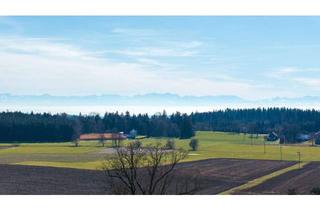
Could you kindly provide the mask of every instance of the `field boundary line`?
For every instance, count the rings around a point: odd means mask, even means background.
[[[252,180],[242,185],[235,187],[223,192],[219,193],[219,195],[230,195],[242,190],[245,190],[256,186],[270,179],[278,176],[293,170],[295,170],[302,168],[310,162],[305,162],[301,163],[298,163],[294,165],[284,168],[269,174],[263,176]],[[300,165],[300,168],[299,167]]]

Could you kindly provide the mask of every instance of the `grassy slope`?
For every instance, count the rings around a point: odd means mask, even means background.
[[[95,169],[101,166],[101,160],[107,155],[99,153],[103,148],[99,146],[97,142],[81,142],[81,146],[77,148],[68,143],[44,144],[23,144],[18,147],[0,150],[0,163],[7,163],[37,165],[44,165],[62,167],[67,167]],[[279,144],[268,143],[266,147],[266,154],[264,154],[263,138],[261,137],[251,139],[248,135],[217,132],[197,132],[196,137],[200,142],[199,150],[194,152],[190,152],[189,157],[184,161],[188,161],[211,158],[231,158],[258,159],[281,160]],[[295,145],[282,146],[282,160],[297,160],[297,152],[301,152],[302,156],[302,161],[320,161],[320,147],[299,146]],[[165,143],[166,139],[149,138],[141,140],[145,145],[158,141]],[[176,140],[176,146],[188,149],[189,140]],[[110,142],[105,146],[110,147]]]
[[[251,146],[251,140],[247,134],[247,136],[236,134],[217,133],[207,132],[201,132],[196,136],[200,141],[200,149],[196,153],[201,154],[198,156],[192,156],[191,159],[214,158],[220,157],[229,158],[259,159],[279,160],[281,159],[280,148],[279,144],[269,143],[266,146],[266,153],[264,153],[263,138],[262,136],[257,139],[253,139],[253,143]],[[282,160],[298,160],[297,152],[301,152],[301,157],[303,161],[320,161],[320,147],[314,147],[294,145],[288,146],[282,146]]]
[[[264,140],[262,136],[253,139],[249,138],[249,135],[238,134],[234,134],[218,132],[197,132],[196,138],[200,139],[200,145],[199,150],[194,152],[190,152],[191,155],[188,157],[187,161],[194,160],[212,158],[231,158],[254,159],[281,160],[280,149],[279,144],[275,143],[271,143],[267,142],[266,147],[266,153],[264,153],[264,146],[263,144]],[[297,161],[298,159],[297,152],[301,152],[302,161],[320,161],[320,147],[315,147],[299,145],[289,145],[287,146],[282,146],[282,160],[292,160]],[[178,140],[176,144],[178,147],[182,147],[186,149],[189,149],[188,145],[189,141],[187,140]]]

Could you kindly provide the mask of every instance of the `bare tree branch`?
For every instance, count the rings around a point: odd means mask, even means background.
[[[183,150],[169,150],[165,148],[159,143],[153,146],[150,145],[144,148],[138,147],[137,149],[131,142],[127,147],[118,148],[115,157],[106,159],[103,169],[111,187],[113,192],[120,194],[166,194],[169,190],[174,191],[174,185],[181,180],[174,175],[177,164],[187,156],[187,152]],[[180,185],[176,185],[176,190],[175,194],[186,194],[191,193],[191,191],[195,189],[193,187],[190,191],[188,183],[184,183],[180,186],[186,189],[178,189]],[[190,186],[198,186],[193,183],[190,183]],[[183,181],[188,182],[188,179]]]

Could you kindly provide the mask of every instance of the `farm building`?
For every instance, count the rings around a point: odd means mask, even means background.
[[[123,140],[127,138],[123,133],[124,132],[121,132],[117,133],[96,133],[84,134],[80,135],[80,140],[88,141],[91,140],[98,140],[102,139],[107,140]]]
[[[123,140],[127,139],[127,137],[122,133],[124,132],[121,132],[117,133],[96,133],[84,134],[80,135],[80,136],[79,140],[86,141],[95,140],[99,140],[102,144],[103,147],[104,145],[106,140],[110,140],[112,141],[112,145],[116,147],[120,146],[120,142]]]
[[[320,144],[320,131],[317,131],[319,132],[308,134],[301,134],[297,135],[296,140],[300,141],[298,142],[311,141],[312,143],[312,145],[317,144],[317,145]]]
[[[279,139],[278,135],[274,132],[272,132],[268,134],[267,137],[267,141],[275,141]]]
[[[134,129],[132,129],[129,134],[128,136],[127,134],[127,138],[130,139],[135,139],[137,135],[137,131]]]
[[[313,133],[312,140],[313,138],[312,144],[315,145],[313,144],[320,145],[320,131],[316,132],[314,135]]]
[[[296,140],[300,142],[307,141],[311,139],[312,137],[312,135],[306,134],[299,134],[298,136],[297,134]]]

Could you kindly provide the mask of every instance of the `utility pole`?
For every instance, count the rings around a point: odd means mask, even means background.
[[[315,144],[315,136],[313,135],[311,140],[312,144],[313,147]]]
[[[280,142],[280,160],[282,161],[283,160],[282,153],[282,146]]]
[[[297,152],[298,156],[299,170],[301,167],[301,152]]]

